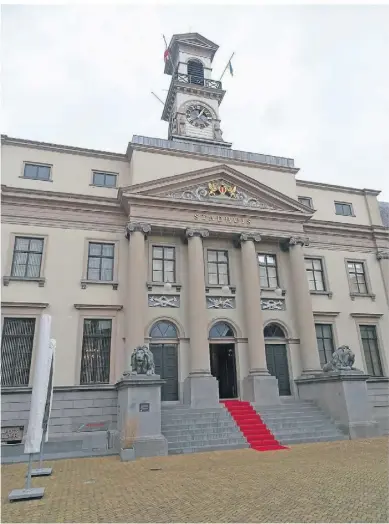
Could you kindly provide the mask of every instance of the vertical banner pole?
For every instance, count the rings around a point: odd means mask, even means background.
[[[32,489],[31,488],[31,480],[32,462],[32,454],[29,454],[28,471],[27,469],[26,482],[25,489],[28,490]]]

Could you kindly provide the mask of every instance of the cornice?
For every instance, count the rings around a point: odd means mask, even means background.
[[[59,144],[48,143],[44,142],[18,138],[1,135],[1,144],[21,147],[41,149],[63,153],[76,154],[84,156],[92,156],[102,158],[124,161],[128,161],[127,155],[119,153],[78,147]]]
[[[44,309],[48,307],[49,305],[48,303],[30,302],[1,302],[1,307],[4,308],[14,308],[35,309]]]
[[[377,319],[382,317],[384,315],[381,313],[350,313],[350,316],[354,318],[359,318],[361,319],[366,318]]]
[[[323,311],[313,311],[313,315],[317,317],[321,317],[319,316],[326,317],[333,317],[331,318],[337,317],[340,313],[341,312]]]
[[[200,158],[206,161],[220,162],[222,157],[215,155],[206,155],[202,153],[190,152],[174,149],[170,149],[161,147],[139,144],[130,141],[127,151],[128,158],[131,160],[133,151],[140,151],[152,153],[196,159]],[[290,168],[252,161],[228,158],[228,164],[237,165],[243,165],[252,167],[254,166],[261,167],[264,169],[295,174],[299,171],[299,168]],[[225,157],[223,160],[226,161]]]
[[[104,304],[106,305],[86,304],[74,304],[75,309],[80,310],[110,310],[119,311],[123,309],[123,305],[110,305]]]
[[[381,190],[377,190],[364,188],[364,189],[357,188],[345,186],[340,186],[336,185],[298,179],[296,179],[296,185],[299,187],[307,187],[321,189],[336,191],[341,192],[351,193],[363,195],[368,194],[374,196],[378,196],[381,192]]]

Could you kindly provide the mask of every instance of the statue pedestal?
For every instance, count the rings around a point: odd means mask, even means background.
[[[369,401],[366,381],[369,377],[359,370],[341,371],[332,371],[323,373],[314,377],[301,377],[295,381],[297,385],[300,398],[306,400],[312,400],[321,408],[328,413],[342,431],[349,435],[350,439],[363,438],[370,438],[378,435],[378,424],[373,418],[373,412]]]
[[[160,379],[160,375],[126,375],[115,384],[118,391],[118,440],[116,444],[118,451],[120,450],[120,438],[127,420],[134,423],[136,427],[136,435],[134,445],[135,457],[141,457],[167,455],[168,451],[167,439],[161,433],[161,386],[166,382]]]

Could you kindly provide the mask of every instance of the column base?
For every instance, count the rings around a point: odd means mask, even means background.
[[[219,392],[218,383],[215,377],[210,374],[200,374],[202,375],[191,374],[184,380],[183,389],[183,403],[193,408],[199,408],[220,407],[219,398]]]
[[[243,399],[259,406],[279,405],[281,403],[279,395],[278,383],[277,379],[266,371],[267,374],[251,374],[244,378],[243,383]]]

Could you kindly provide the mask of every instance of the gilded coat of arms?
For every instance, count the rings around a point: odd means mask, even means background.
[[[231,198],[236,198],[236,194],[237,190],[236,186],[234,186],[222,183],[209,182],[208,185],[209,196],[225,196]]]

